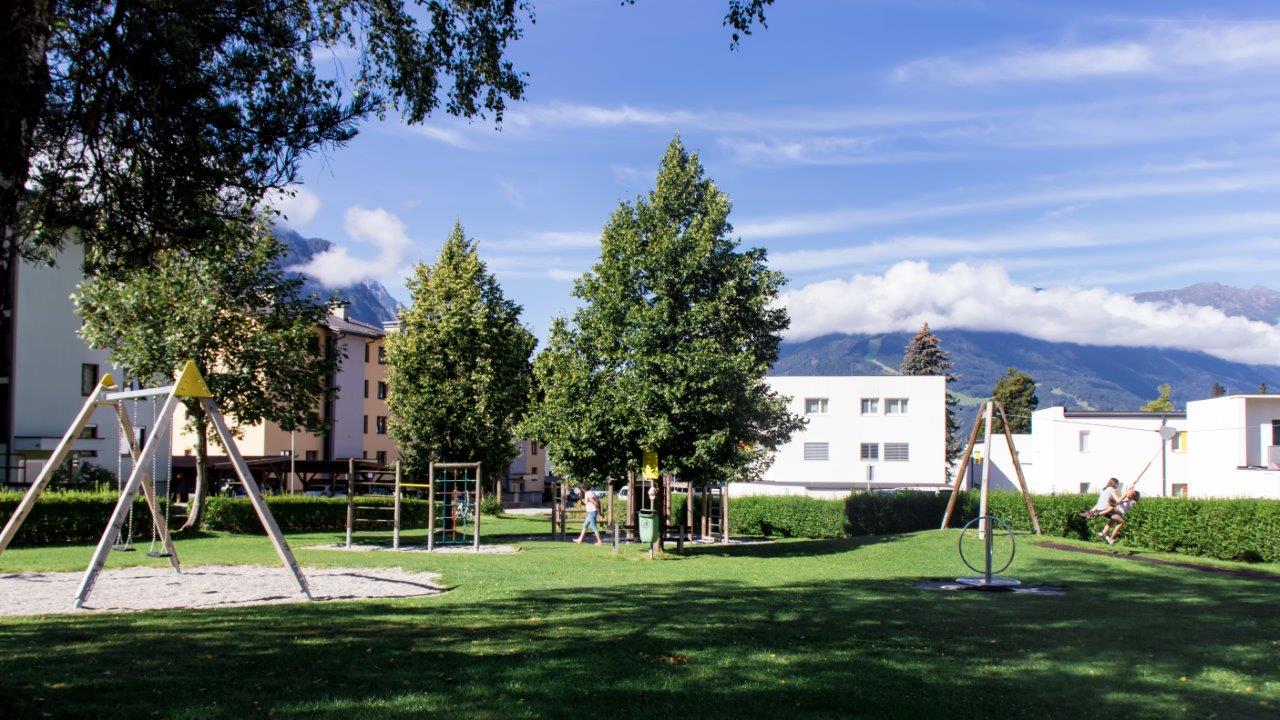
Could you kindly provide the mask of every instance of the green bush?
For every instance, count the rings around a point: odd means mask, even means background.
[[[502,515],[502,502],[496,495],[488,495],[482,498],[480,508],[482,514],[496,517]]]
[[[268,506],[281,529],[286,532],[333,531],[345,531],[347,502],[345,497],[327,498],[292,495],[266,496]],[[249,500],[245,498],[209,497],[202,524],[203,529],[248,534],[263,534],[264,530]],[[402,502],[401,523],[403,529],[425,528],[427,523],[427,500],[404,498]],[[356,498],[356,503],[361,506],[392,507],[395,499],[388,496],[361,496]],[[363,523],[357,523],[356,530],[374,529]],[[391,518],[391,513],[384,513],[378,517]],[[380,529],[391,529],[387,524]]]
[[[13,545],[41,545],[59,543],[96,541],[100,538],[119,499],[119,494],[113,492],[62,491],[55,490],[44,493],[24,522],[13,541]],[[151,528],[150,516],[141,493],[134,503],[134,537],[150,536]],[[16,509],[24,494],[16,492],[0,492],[0,522],[7,522]]]
[[[729,507],[730,532],[734,534],[806,538],[836,538],[846,536],[843,512],[843,501],[818,499],[805,496],[762,496],[731,497]]]

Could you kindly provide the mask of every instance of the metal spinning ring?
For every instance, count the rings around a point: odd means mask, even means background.
[[[987,572],[982,568],[974,567],[964,555],[963,546],[965,535],[974,525],[985,518],[1000,524],[1008,534],[1011,544],[1011,551],[1007,562],[998,569],[991,569],[992,576],[1001,573],[1011,565],[1016,554],[1016,538],[1010,525],[1000,517],[992,515],[977,516],[963,526],[957,545],[960,556],[965,565],[974,572],[981,574]]]

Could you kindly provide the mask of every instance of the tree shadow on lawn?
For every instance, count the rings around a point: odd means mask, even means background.
[[[738,582],[678,582],[537,590],[477,600],[383,601],[275,606],[218,611],[60,617],[0,626],[0,648],[8,666],[0,679],[0,716],[99,716],[120,710],[170,717],[403,718],[433,716],[473,718],[607,716],[620,718],[867,717],[1259,717],[1275,710],[1277,682],[1275,641],[1280,635],[1273,584],[1243,580],[1201,579],[1163,571],[1134,573],[1089,560],[1055,559],[1036,564],[1073,587],[1068,597],[926,593],[901,581],[834,580],[761,586]],[[1237,677],[1263,692],[1251,694],[1226,687]]]

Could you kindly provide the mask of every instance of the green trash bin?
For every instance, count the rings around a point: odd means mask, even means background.
[[[653,511],[638,511],[638,531],[641,542],[646,543],[653,543],[656,538],[657,524]]]

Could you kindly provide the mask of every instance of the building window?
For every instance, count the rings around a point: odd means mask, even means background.
[[[143,426],[138,426],[133,429],[135,442],[140,452],[145,447],[147,427]],[[120,439],[120,455],[123,457],[131,457],[131,451],[128,445],[127,439],[122,435]]]
[[[866,465],[866,482],[869,484],[875,482],[875,465]]]
[[[369,382],[367,379],[363,381],[363,397],[368,400],[369,397]]]
[[[809,415],[826,414],[828,410],[828,398],[807,398],[805,401],[805,414]]]
[[[82,364],[81,385],[82,397],[87,397],[93,394],[97,388],[99,381],[99,365],[86,363]]]
[[[364,434],[368,434],[369,431],[368,426],[368,415],[363,415],[363,426],[362,424]]]
[[[362,451],[362,459],[367,459],[367,451],[363,450]]]
[[[1182,497],[1184,498],[1188,496],[1188,485],[1184,483],[1176,483],[1171,485],[1171,494],[1175,497]]]
[[[861,414],[866,415],[872,415],[879,414],[879,398],[863,398],[861,401]]]
[[[861,443],[860,448],[860,460],[879,460],[879,443]]]
[[[1081,453],[1085,453],[1089,452],[1090,438],[1090,431],[1086,430],[1081,430],[1078,434],[1078,451]]]
[[[537,466],[531,466],[530,470],[530,474],[535,475],[535,477],[538,473],[538,469]]]
[[[1086,482],[1079,483],[1079,494],[1089,494],[1090,483]]]
[[[305,453],[305,460],[312,461],[318,459],[318,451],[314,450],[307,450]]]
[[[74,450],[70,453],[72,457],[80,459],[95,458],[99,455],[96,450]]]
[[[381,400],[386,400],[387,396],[388,387],[386,382],[379,381],[377,384],[377,398]]]
[[[1187,450],[1187,431],[1180,431],[1173,435],[1170,440],[1170,450],[1176,453],[1185,453]]]
[[[908,410],[908,398],[887,398],[885,401],[885,415],[897,415],[906,414]]]
[[[909,443],[884,443],[884,461],[909,461]]]
[[[805,442],[803,448],[804,456],[804,460],[809,461],[827,461],[829,457],[829,443],[825,442]]]
[[[379,344],[377,352],[377,360],[378,364],[386,364],[386,351],[384,346],[380,345]]]
[[[364,362],[369,363],[371,358],[370,351],[370,344],[366,343],[364,347]]]
[[[387,465],[387,451],[383,450],[378,450],[380,451],[376,451],[376,462],[380,465]]]
[[[376,416],[376,434],[383,435],[387,434],[387,416]]]
[[[532,442],[530,445],[530,452],[531,456],[537,456],[538,452],[538,443]]]
[[[1271,445],[1280,445],[1280,419],[1271,420]]]
[[[82,430],[80,434],[80,439],[97,439],[99,438],[97,425],[86,425]]]

